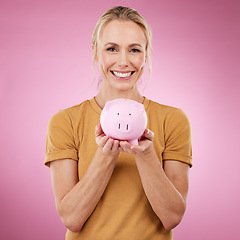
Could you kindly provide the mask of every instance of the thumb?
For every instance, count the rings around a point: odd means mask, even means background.
[[[103,132],[100,122],[99,124],[98,122],[95,128],[95,133],[96,137],[102,134]]]
[[[153,141],[154,137],[154,133],[150,130],[146,128],[144,132],[144,136],[148,139],[152,141]]]

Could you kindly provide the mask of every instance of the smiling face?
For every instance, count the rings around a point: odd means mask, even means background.
[[[112,20],[104,25],[101,32],[97,42],[97,56],[96,60],[99,65],[99,69],[103,79],[103,87],[108,87],[120,90],[124,90],[131,89],[136,83],[142,74],[146,60],[146,45],[147,41],[144,33],[140,26],[132,21],[128,20]]]

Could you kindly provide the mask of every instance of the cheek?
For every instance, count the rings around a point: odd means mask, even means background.
[[[139,57],[135,59],[134,64],[136,68],[140,69],[144,67],[145,63],[145,56],[139,56]]]
[[[106,70],[112,65],[114,60],[113,57],[108,55],[102,54],[101,59],[101,61],[99,62],[103,69]]]

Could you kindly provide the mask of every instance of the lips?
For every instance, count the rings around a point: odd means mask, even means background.
[[[134,72],[135,71],[130,71],[126,72],[125,70],[125,72],[111,71],[112,74],[118,78],[129,78]]]

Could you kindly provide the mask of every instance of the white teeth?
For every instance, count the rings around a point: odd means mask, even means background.
[[[113,71],[114,75],[121,78],[129,77],[131,74],[131,72],[126,73],[122,73]]]

